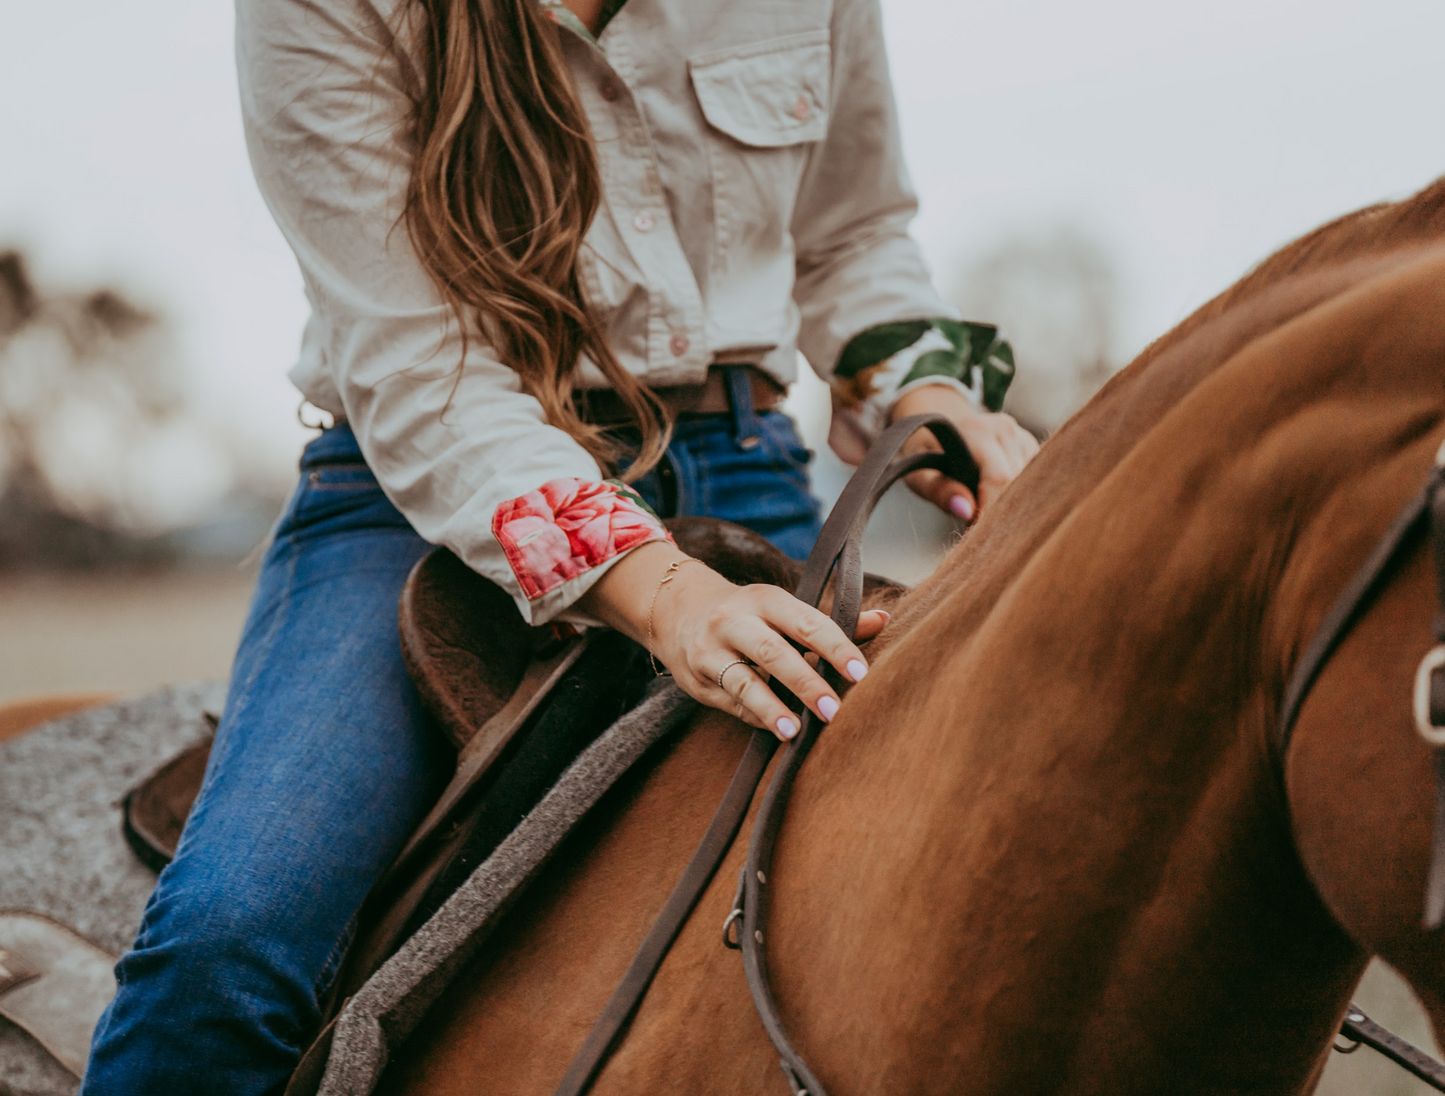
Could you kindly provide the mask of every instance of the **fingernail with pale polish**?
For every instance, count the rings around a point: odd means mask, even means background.
[[[885,623],[891,620],[891,615],[888,611],[880,609],[870,610],[870,611],[883,617]]]
[[[788,717],[780,717],[776,724],[776,729],[781,738],[788,740],[792,739],[798,732],[799,726],[796,721]]]
[[[956,495],[950,499],[949,508],[952,514],[961,521],[970,521],[974,514],[974,506],[966,496]]]
[[[832,697],[825,695],[818,700],[818,711],[826,721],[831,721],[837,713],[839,706],[838,702]]]
[[[854,659],[847,663],[845,668],[850,678],[855,682],[861,681],[866,676],[868,669],[866,665],[860,660]]]

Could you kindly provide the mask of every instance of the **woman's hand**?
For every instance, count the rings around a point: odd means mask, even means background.
[[[846,680],[859,681],[868,670],[863,654],[829,617],[775,586],[757,585],[739,587],[666,542],[651,542],[633,550],[615,564],[580,601],[578,607],[647,646],[685,692],[704,703],[789,739],[800,729],[797,718],[774,693],[767,679],[777,679],[826,722],[838,711],[839,697],[787,639],[794,639],[832,664]],[[861,614],[856,637],[864,641],[882,631],[889,614],[875,609]],[[670,563],[684,562],[667,575]]]
[[[1010,416],[975,406],[965,395],[948,385],[928,384],[907,392],[895,403],[890,414],[891,421],[921,413],[941,413],[954,424],[980,468],[979,499],[961,483],[933,469],[916,472],[905,480],[914,492],[963,522],[971,521],[982,507],[987,509],[1037,452],[1039,442]],[[928,430],[920,430],[905,444],[904,453],[942,449]]]

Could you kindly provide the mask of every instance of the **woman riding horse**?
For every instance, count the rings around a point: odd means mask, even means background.
[[[305,449],[301,480],[265,557],[202,792],[118,972],[119,992],[96,1032],[83,1092],[269,1094],[282,1086],[317,1027],[319,1004],[345,955],[356,909],[438,793],[452,759],[406,678],[394,614],[406,573],[436,543],[508,591],[528,622],[614,627],[643,644],[690,695],[790,738],[799,724],[767,683],[776,678],[825,720],[838,713],[840,699],[790,642],[817,653],[854,682],[868,669],[862,651],[824,616],[776,587],[737,587],[673,546],[657,515],[708,514],[754,528],[792,556],[805,556],[818,529],[819,506],[808,490],[806,453],[779,405],[801,352],[834,390],[836,445],[847,454],[895,416],[937,410],[954,421],[982,467],[980,498],[933,472],[916,477],[914,488],[963,521],[989,506],[1037,448],[1013,420],[979,406],[979,349],[932,287],[907,228],[913,212],[874,0],[795,4],[618,0],[238,0],[238,51],[245,128],[258,182],[299,262],[312,310],[292,380],[334,423]],[[877,634],[887,615],[870,613],[856,638]]]

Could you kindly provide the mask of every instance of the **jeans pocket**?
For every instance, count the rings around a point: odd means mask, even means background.
[[[781,474],[797,477],[806,483],[808,479],[808,467],[814,459],[814,453],[804,445],[791,418],[781,413],[771,413],[760,416],[762,445],[774,463],[775,470]]]
[[[370,469],[363,463],[321,465],[303,469],[301,479],[276,533],[278,540],[297,535],[308,536],[334,532],[398,526],[406,527],[408,523],[386,497]]]
[[[800,442],[789,418],[777,412],[759,416],[760,444],[750,449],[738,449],[730,434],[720,436],[714,444],[698,455],[699,489],[703,497],[702,513],[736,522],[771,537],[773,531],[795,524],[810,527],[817,519],[819,504],[810,491],[808,465],[812,455]]]

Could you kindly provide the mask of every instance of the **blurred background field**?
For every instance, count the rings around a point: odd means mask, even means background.
[[[159,0],[139,8],[82,0],[75,4],[14,6],[0,40],[0,701],[64,691],[136,693],[170,681],[225,677],[254,574],[251,555],[283,504],[306,431],[286,377],[307,307],[293,261],[253,187],[241,137],[231,55],[231,7]],[[1445,172],[1445,105],[1438,58],[1445,8],[1428,0],[1227,0],[1194,8],[1115,0],[1080,7],[1057,0],[883,0],[907,153],[923,205],[916,232],[945,292],[971,317],[1003,323],[1021,365],[1010,410],[1044,436],[1136,352],[1283,242],[1348,209],[1408,194]],[[925,575],[958,532],[951,522],[902,495],[887,500],[871,535],[868,566],[910,580]],[[1337,1096],[1425,1091],[1369,1052],[1333,1060],[1321,1091]],[[818,458],[818,490],[831,499],[848,471],[825,451],[826,392],[806,378],[790,401]],[[1386,971],[1372,970],[1361,1003],[1408,1037],[1429,1039],[1420,1010]]]
[[[140,689],[192,672],[225,673],[226,651],[240,626],[237,564],[262,538],[290,489],[295,459],[307,436],[286,376],[307,309],[294,263],[250,180],[236,99],[229,7],[162,0],[138,10],[83,0],[74,5],[23,5],[8,13],[0,54],[0,633],[19,633],[22,652],[0,664],[0,697],[103,684]],[[1022,364],[1010,409],[1040,435],[1055,427],[1122,363],[1282,242],[1347,209],[1413,192],[1445,169],[1445,114],[1434,47],[1445,27],[1445,10],[1427,0],[1386,0],[1366,6],[1341,0],[1229,0],[1196,10],[1117,0],[1081,8],[1055,0],[883,0],[906,151],[923,205],[915,231],[944,291],[971,317],[1002,322]],[[950,522],[900,497],[879,517],[870,563],[907,579],[924,574],[956,531]],[[802,383],[792,402],[814,448],[823,451],[826,413],[821,385]],[[816,482],[828,499],[846,471],[821,452]],[[176,623],[143,628],[132,614],[142,605],[167,606]],[[128,641],[123,649],[100,642],[112,617]],[[59,623],[72,610],[84,623],[70,643]]]

